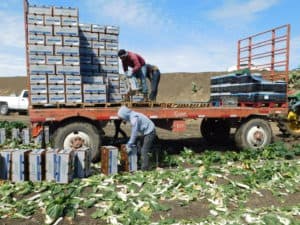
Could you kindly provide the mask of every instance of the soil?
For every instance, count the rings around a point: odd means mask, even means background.
[[[211,76],[218,73],[199,73],[195,74],[166,74],[161,77],[161,81],[159,87],[159,93],[157,99],[160,102],[188,102],[195,101],[199,102],[208,101],[209,97],[209,81]],[[237,151],[233,139],[223,146],[218,144],[209,145],[201,137],[199,129],[200,124],[200,120],[187,121],[187,130],[182,133],[175,133],[157,128],[161,146],[167,152],[175,154],[180,152],[185,146],[196,152],[201,152],[208,149],[221,151],[230,150]],[[162,202],[170,207],[169,211],[162,214],[153,214],[153,221],[159,221],[160,217],[178,219],[191,218],[200,218],[207,217],[209,213],[208,205],[205,199],[193,202],[186,206],[182,206],[177,202]],[[247,203],[247,207],[254,208],[267,207],[271,205],[294,205],[300,202],[299,192],[291,195],[284,199],[284,203],[280,203],[270,192],[266,191],[263,198],[253,194],[250,201]],[[26,77],[14,77],[12,78],[0,78],[0,95],[7,95],[19,92],[26,87]],[[0,220],[0,224],[20,224],[24,225],[35,224],[42,224],[44,219],[39,215],[35,215],[31,220],[24,220],[6,219]],[[105,224],[105,222],[91,219],[90,215],[93,209],[85,211],[86,216],[82,217],[78,216],[73,223],[74,224]],[[274,141],[286,142],[290,145],[299,143],[299,140],[289,139],[285,139],[280,133],[276,125],[272,123],[272,127],[274,134]],[[13,113],[7,116],[0,116],[0,121],[6,120],[9,121],[22,121],[29,125],[29,117]],[[106,134],[105,140],[109,142],[114,133],[114,127],[113,123],[108,123],[104,130]],[[130,134],[130,129],[129,125],[121,125],[128,135]],[[59,224],[72,224],[66,219]],[[196,88],[196,92],[193,91],[193,84]]]

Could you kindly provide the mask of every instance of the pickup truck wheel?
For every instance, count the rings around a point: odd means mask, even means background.
[[[238,148],[241,149],[259,149],[264,147],[268,145],[272,142],[273,133],[270,125],[266,120],[260,119],[251,119],[240,126],[237,130],[235,134],[235,142]]]
[[[200,129],[202,137],[208,142],[211,143],[226,143],[230,138],[230,121],[228,120],[216,119],[210,118],[206,118],[208,119],[204,119],[201,124]]]
[[[92,161],[95,162],[99,161],[100,157],[100,153],[101,137],[97,128],[93,125],[89,123],[85,122],[75,122],[66,125],[57,129],[54,133],[52,137],[52,144],[53,142],[55,148],[70,148],[71,146],[71,142],[72,138],[76,135],[80,136],[84,141],[85,145],[90,147],[92,150]]]
[[[2,103],[0,106],[0,114],[3,115],[7,115],[9,111],[8,108],[8,104],[6,103]]]

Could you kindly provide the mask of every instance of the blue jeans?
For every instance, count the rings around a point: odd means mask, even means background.
[[[152,75],[151,86],[151,92],[149,98],[151,101],[155,101],[156,99],[157,94],[158,90],[158,86],[160,79],[160,71],[158,70],[154,70]]]
[[[146,79],[146,72],[147,68],[145,64],[144,66],[140,67],[142,68],[140,69],[136,72],[132,74],[132,75],[141,80],[142,89],[142,93],[145,94],[146,94],[148,93],[148,89]]]

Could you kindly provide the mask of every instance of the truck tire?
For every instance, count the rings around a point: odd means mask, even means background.
[[[273,135],[272,130],[270,125],[266,120],[262,119],[250,119],[239,127],[236,132],[235,135],[235,140],[236,146],[240,149],[259,149],[264,147],[268,145],[272,142]]]
[[[55,131],[52,137],[52,142],[55,148],[66,148],[70,147],[70,145],[71,137],[77,134],[85,140],[86,145],[90,147],[92,150],[92,161],[95,162],[99,161],[100,157],[101,136],[100,135],[98,130],[95,126],[90,123],[86,122],[73,122],[59,128]]]
[[[6,103],[1,103],[0,108],[0,114],[3,115],[7,115],[9,111],[8,106],[8,104]]]
[[[229,120],[220,119],[206,118],[208,119],[203,119],[203,120],[200,127],[201,134],[204,139],[209,143],[225,143],[229,141],[230,137],[230,131],[231,125]]]

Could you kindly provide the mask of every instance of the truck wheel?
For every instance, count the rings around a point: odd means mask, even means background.
[[[207,142],[212,143],[225,143],[229,140],[230,136],[230,129],[231,125],[229,120],[216,119],[208,118],[209,119],[204,119],[201,124],[200,129],[202,136]]]
[[[8,108],[8,104],[6,103],[2,103],[0,106],[0,114],[3,115],[7,115],[9,111]]]
[[[75,123],[70,123],[64,126],[57,129],[54,133],[52,137],[52,141],[54,145],[55,148],[70,148],[71,146],[71,140],[74,135],[79,135],[83,140],[84,138],[85,145],[89,146],[92,150],[92,158],[93,162],[95,162],[99,161],[100,157],[100,153],[101,137],[97,128],[93,125],[89,123],[85,122],[73,122]]]
[[[264,147],[268,145],[272,142],[273,133],[270,125],[266,120],[260,119],[251,119],[245,123],[240,126],[237,130],[235,134],[235,142],[238,148],[243,149],[259,149]]]

